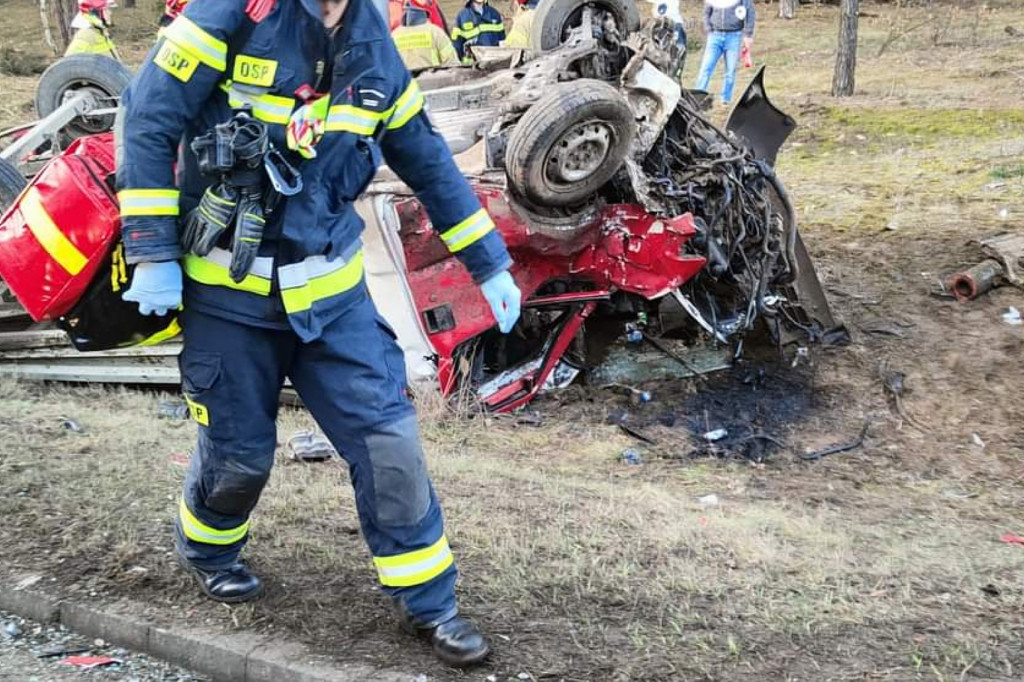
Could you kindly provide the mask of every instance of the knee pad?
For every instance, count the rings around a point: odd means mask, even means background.
[[[273,451],[268,455],[226,459],[212,458],[202,476],[203,502],[210,511],[229,517],[247,517],[256,504],[269,476],[273,460]]]
[[[384,527],[403,527],[417,525],[428,513],[431,503],[430,485],[418,432],[416,416],[412,415],[376,428],[364,439],[372,471],[373,487],[373,513],[376,523]]]

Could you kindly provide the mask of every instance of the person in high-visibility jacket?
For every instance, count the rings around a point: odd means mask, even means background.
[[[405,631],[429,640],[438,656],[452,666],[480,662],[490,650],[481,632],[458,612],[455,593],[456,571],[437,496],[429,479],[401,351],[393,331],[376,309],[366,285],[360,235],[364,226],[353,205],[384,160],[420,199],[441,242],[467,267],[503,334],[511,330],[519,315],[520,293],[509,271],[512,262],[503,239],[427,116],[424,97],[400,59],[381,12],[368,0],[191,0],[181,15],[165,28],[120,101],[117,180],[125,260],[136,265],[125,300],[137,302],[141,313],[165,314],[181,307],[183,391],[199,433],[178,505],[175,552],[208,597],[227,603],[255,599],[263,584],[238,558],[248,538],[252,513],[269,477],[277,446],[275,426],[281,387],[287,378],[349,467],[360,525],[384,592],[393,599]],[[235,155],[245,163],[229,176],[200,171]],[[225,156],[204,152],[217,139],[232,145]]]
[[[472,45],[487,46],[499,46],[505,38],[505,28],[503,16],[485,0],[467,0],[465,6],[456,17],[452,31],[452,40],[456,51],[460,59],[465,63],[471,62],[472,59],[467,48]]]
[[[392,37],[406,67],[412,71],[433,67],[459,66],[460,62],[451,41],[444,31],[430,21],[430,10],[431,0],[406,0],[402,25],[392,31]]]
[[[109,35],[108,28],[111,24],[111,9],[117,6],[114,0],[78,0],[79,12],[72,21],[71,27],[77,30],[65,51],[64,56],[80,54],[97,54],[107,56],[119,61],[119,57],[114,44]]]
[[[540,0],[517,0],[517,9],[512,21],[511,28],[501,46],[526,49],[532,49],[532,30],[537,6]]]

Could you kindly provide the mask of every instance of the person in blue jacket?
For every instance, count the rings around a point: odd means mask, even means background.
[[[724,58],[725,66],[725,74],[720,98],[723,105],[727,105],[731,99],[742,48],[744,44],[748,50],[752,48],[756,18],[755,6],[752,0],[704,0],[703,24],[707,37],[707,42],[695,86],[696,90],[707,91],[714,70],[719,60]]]
[[[472,62],[471,56],[466,48],[471,45],[492,46],[499,46],[505,38],[505,29],[503,16],[485,0],[467,0],[464,8],[456,16],[451,35],[453,44],[460,59],[465,63]]]
[[[437,654],[450,665],[468,665],[484,659],[490,648],[481,633],[458,613],[455,594],[456,571],[437,498],[426,470],[414,409],[408,397],[403,356],[393,332],[375,308],[364,281],[360,233],[364,227],[352,204],[374,175],[381,158],[417,193],[442,241],[470,271],[504,333],[519,316],[520,294],[508,270],[513,263],[498,232],[427,117],[423,96],[401,61],[381,16],[369,0],[194,0],[163,32],[123,98],[118,127],[118,184],[126,259],[136,267],[125,299],[138,303],[140,312],[163,314],[181,307],[183,390],[198,429],[198,445],[192,456],[178,510],[176,552],[209,597],[224,602],[245,602],[261,593],[261,581],[238,560],[250,531],[250,517],[269,475],[275,452],[279,393],[287,377],[349,466],[360,523],[383,589],[397,603],[402,627],[431,641]],[[302,190],[271,203],[262,167],[219,178],[203,175],[196,149],[216,125],[238,120],[238,157],[249,159],[261,125],[272,147],[301,174]]]

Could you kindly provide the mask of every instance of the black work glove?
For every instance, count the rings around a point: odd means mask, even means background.
[[[238,204],[232,247],[232,257],[230,265],[230,275],[233,281],[240,282],[249,274],[259,249],[265,225],[264,211],[259,196],[251,196],[244,192]]]
[[[185,251],[201,256],[207,256],[235,217],[238,202],[237,191],[222,184],[207,188],[198,206],[189,213],[182,236],[182,246]]]

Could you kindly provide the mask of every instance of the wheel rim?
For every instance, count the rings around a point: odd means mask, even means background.
[[[65,89],[61,96],[61,105],[77,95],[84,94],[90,99],[91,109],[107,108],[116,104],[117,97],[96,84],[86,81],[82,81]],[[90,134],[105,132],[112,128],[114,117],[108,114],[107,116],[82,116],[69,123],[67,127],[75,131]]]
[[[608,157],[615,137],[612,127],[604,121],[588,121],[573,126],[560,137],[549,153],[547,159],[545,176],[549,184],[556,188],[574,185],[587,180],[600,170]]]

